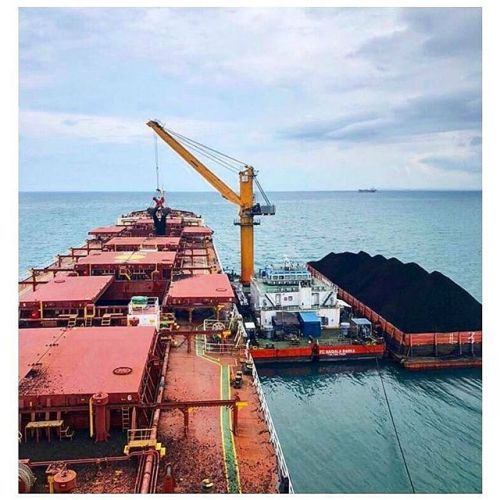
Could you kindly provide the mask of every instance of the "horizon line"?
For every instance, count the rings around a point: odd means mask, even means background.
[[[402,188],[396,188],[378,189],[377,187],[376,192],[482,192],[482,188]],[[17,194],[32,193],[144,193],[155,192],[155,190],[19,190]],[[355,189],[335,189],[327,190],[323,189],[313,190],[267,190],[268,193],[317,193],[340,192],[359,192],[360,187]],[[183,194],[190,193],[209,194],[207,193],[220,194],[216,191],[211,190],[203,191],[191,191],[175,190],[173,191],[166,191],[167,195],[169,193]]]

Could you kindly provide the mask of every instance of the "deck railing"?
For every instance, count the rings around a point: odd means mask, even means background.
[[[251,354],[247,354],[252,361],[252,366],[253,382],[259,398],[261,408],[264,415],[264,418],[270,434],[270,440],[273,445],[277,459],[280,477],[280,481],[287,479],[289,487],[289,493],[293,495],[294,491],[293,486],[283,453],[277,432],[275,428],[262,386],[254,363],[251,357]]]
[[[233,343],[215,343],[207,342],[206,336],[203,345],[203,354],[231,354],[240,349],[238,346]]]
[[[288,311],[295,312],[299,312],[305,310],[299,305],[291,305],[275,304],[277,305],[259,306],[255,309],[258,311],[263,310],[265,311],[270,310]],[[308,306],[307,310],[333,309],[335,309],[338,307],[337,304],[331,305],[327,305],[316,304]]]

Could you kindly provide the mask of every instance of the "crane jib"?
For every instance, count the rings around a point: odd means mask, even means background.
[[[256,177],[255,171],[252,167],[221,152],[172,131],[168,131],[156,120],[152,120],[146,123],[167,144],[193,168],[226,199],[240,207],[239,220],[235,223],[240,226],[241,236],[241,284],[249,285],[253,275],[254,265],[254,247],[253,226],[259,223],[258,219],[254,221],[255,216],[275,215],[276,211],[275,205],[271,204]],[[240,189],[239,196],[190,151],[188,147],[193,149],[203,156],[212,160],[231,171],[239,173],[239,182]],[[254,198],[254,182],[263,197],[265,204],[255,203]],[[238,171],[234,164],[244,165],[243,170]]]

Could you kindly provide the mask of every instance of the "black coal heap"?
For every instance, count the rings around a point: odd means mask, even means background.
[[[395,258],[387,259],[381,255],[371,256],[364,252],[355,253],[346,252],[337,254],[332,252],[320,260],[309,264],[333,282],[379,314],[405,333],[434,332],[473,331],[482,329],[482,305],[466,291],[446,276],[436,271],[430,273],[415,263],[403,263]]]

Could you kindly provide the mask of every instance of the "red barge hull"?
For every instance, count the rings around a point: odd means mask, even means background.
[[[404,367],[411,370],[444,369],[478,367],[482,367],[482,331],[438,332],[406,333],[401,330],[355,297],[331,281],[308,263],[307,268],[318,279],[338,289],[338,297],[349,304],[355,311],[372,322],[384,335],[387,346],[387,352]]]
[[[263,348],[265,349],[252,349],[251,352],[252,357],[256,364],[293,361],[294,362],[331,361],[351,360],[381,358],[385,353],[385,344],[379,344],[375,345],[356,345],[320,346],[317,355],[313,351],[313,346],[277,349]]]

